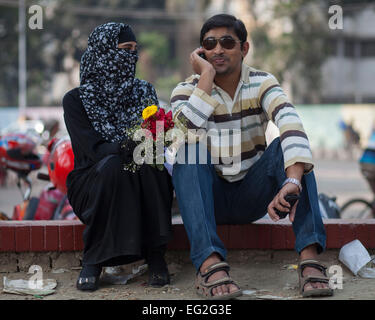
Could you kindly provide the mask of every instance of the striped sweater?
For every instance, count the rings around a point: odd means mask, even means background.
[[[217,171],[223,178],[230,182],[237,181],[243,179],[249,169],[261,156],[266,148],[266,140],[265,133],[269,119],[279,128],[285,168],[298,162],[305,163],[305,174],[313,169],[312,155],[307,137],[300,119],[295,108],[289,101],[275,77],[269,73],[260,71],[243,64],[239,84],[233,101],[226,92],[214,84],[210,95],[195,86],[199,80],[199,75],[194,75],[177,85],[171,96],[171,104],[175,126],[180,129],[188,136],[199,137],[206,142]],[[195,139],[187,139],[188,143],[196,143]],[[204,132],[204,140],[199,132]]]

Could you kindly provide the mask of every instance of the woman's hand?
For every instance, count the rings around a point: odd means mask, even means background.
[[[133,157],[134,150],[137,146],[137,143],[131,139],[129,138],[125,138],[120,144],[120,155],[125,164],[129,164],[134,160]]]

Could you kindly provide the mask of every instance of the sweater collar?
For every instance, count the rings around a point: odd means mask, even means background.
[[[242,63],[241,70],[241,74],[239,82],[241,82],[241,84],[249,84],[250,82],[249,78],[251,67],[244,63]],[[218,87],[214,81],[213,86],[213,88],[217,89]]]

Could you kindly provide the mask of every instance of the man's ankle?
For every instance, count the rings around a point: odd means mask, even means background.
[[[211,265],[222,261],[222,259],[219,254],[215,253],[212,253],[202,264],[200,268],[201,273],[202,272],[205,272],[210,265],[211,267]]]
[[[313,244],[306,247],[301,251],[300,256],[300,260],[315,259],[317,258],[318,254],[317,245],[315,244]]]

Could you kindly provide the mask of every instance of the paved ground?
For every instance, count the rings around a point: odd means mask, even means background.
[[[75,289],[75,282],[80,270],[54,270],[43,275],[44,279],[51,278],[57,280],[56,292],[42,299],[47,300],[70,300],[93,299],[108,300],[117,299],[132,300],[155,299],[176,300],[200,299],[196,295],[193,288],[194,278],[194,270],[189,260],[188,252],[170,253],[168,255],[169,268],[172,275],[172,285],[159,289],[151,289],[146,286],[147,273],[132,280],[127,285],[116,285],[102,284],[100,290],[90,294],[79,292]],[[298,281],[297,272],[291,267],[297,263],[297,258],[293,252],[287,251],[233,251],[229,252],[228,260],[232,268],[231,276],[239,283],[246,294],[239,299],[301,299],[298,290]],[[350,198],[358,196],[371,199],[371,194],[365,180],[361,176],[357,164],[352,161],[321,160],[317,162],[315,171],[318,185],[318,191],[337,197],[339,205],[343,203]],[[339,266],[343,273],[343,289],[337,289],[334,296],[322,299],[358,300],[375,298],[375,279],[363,279],[355,276],[338,262],[338,250],[330,250],[322,255],[322,260],[329,266]],[[18,190],[13,186],[0,190],[0,210],[10,213],[13,205],[21,200]],[[42,298],[35,296],[23,296],[1,293],[0,300],[36,300]],[[19,272],[0,275],[2,277],[6,276],[10,279],[30,279],[31,275]],[[44,183],[39,183],[35,186],[33,194],[37,195],[37,191],[42,187]],[[331,277],[337,274],[337,269],[332,269]]]
[[[193,286],[195,272],[189,261],[187,252],[175,252],[168,255],[169,270],[172,276],[171,285],[158,289],[146,287],[147,273],[131,280],[125,285],[117,285],[102,283],[100,289],[92,293],[84,293],[74,289],[79,270],[57,270],[43,274],[43,279],[55,279],[57,283],[56,292],[43,298],[43,300],[168,300],[200,300],[201,298],[195,294]],[[298,261],[293,251],[236,251],[229,251],[228,260],[232,267],[231,275],[239,284],[245,293],[239,300],[298,300],[303,299],[300,295],[298,289],[298,277],[297,272],[293,267]],[[313,299],[334,300],[370,300],[375,298],[375,279],[365,279],[356,277],[337,260],[338,250],[329,250],[321,257],[323,262],[329,267],[331,277],[338,277],[342,271],[342,288],[338,287],[335,292],[333,297],[317,298]],[[0,294],[0,300],[39,300],[43,297],[30,295],[24,296],[5,293]],[[0,275],[9,279],[30,279],[30,274],[18,272]]]
[[[322,160],[321,160],[316,162],[315,169],[316,181],[317,179],[318,192],[322,192],[328,195],[337,197],[337,203],[341,205],[348,200],[355,197],[364,198],[371,201],[372,199],[372,193],[366,181],[362,176],[357,162],[353,161]]]

